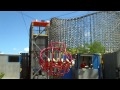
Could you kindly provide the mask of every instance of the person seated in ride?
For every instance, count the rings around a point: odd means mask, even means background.
[[[86,64],[84,60],[83,59],[81,64],[80,65],[81,70],[83,68],[85,68]]]

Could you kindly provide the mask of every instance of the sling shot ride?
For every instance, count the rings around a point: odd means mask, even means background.
[[[33,21],[30,28],[30,50],[31,72],[31,79],[33,79],[35,75],[40,69],[41,71],[46,73],[49,76],[55,76],[59,77],[64,76],[68,71],[69,73],[70,68],[74,65],[74,58],[73,60],[72,55],[68,52],[67,52],[66,48],[67,48],[64,42],[55,42],[51,41],[48,45],[48,37],[49,35],[47,30],[46,32],[45,29],[41,30],[40,31],[40,27],[44,27],[46,28],[49,24],[49,22],[41,21]],[[47,37],[47,41],[46,44],[43,45],[42,41],[40,41],[44,38],[42,37]],[[37,33],[37,35],[33,28],[34,27],[39,27],[39,29]],[[36,71],[33,75],[33,69],[37,69],[38,71]],[[45,33],[43,34],[42,35],[43,31],[45,31]],[[45,43],[45,40],[44,41]],[[38,69],[39,67],[39,70]]]
[[[48,47],[43,49],[43,50],[40,51],[40,58],[39,62],[41,67],[43,71],[48,72],[46,73],[50,76],[56,76],[61,77],[59,76],[64,76],[64,74],[68,73],[70,69],[70,66],[71,68],[74,64],[74,60],[73,62],[72,55],[68,52],[66,51],[66,47],[64,43],[62,42],[51,42],[48,46]]]

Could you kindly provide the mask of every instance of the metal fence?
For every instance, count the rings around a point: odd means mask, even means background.
[[[49,41],[53,40],[54,41],[62,41],[66,43],[68,47],[76,47],[82,45],[84,45],[86,43],[91,43],[95,41],[100,41],[105,47],[107,52],[112,52],[118,50],[118,49],[120,45],[120,12],[116,11],[99,11],[101,12],[97,12],[80,17],[69,19],[52,18],[50,22],[50,26],[51,27],[47,28],[49,32]]]

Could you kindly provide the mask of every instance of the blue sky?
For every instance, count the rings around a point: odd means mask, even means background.
[[[70,18],[82,16],[92,12],[93,11],[22,11],[23,14],[22,15],[20,11],[0,11],[0,53],[11,54],[18,54],[20,52],[24,52],[28,51],[29,43],[29,28],[31,23],[34,19],[41,20],[49,20],[53,17],[60,16],[59,18]],[[24,21],[25,19],[25,23]],[[25,24],[26,22],[26,26]]]

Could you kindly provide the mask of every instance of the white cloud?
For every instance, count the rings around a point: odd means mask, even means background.
[[[18,54],[22,53],[24,51],[19,51]]]
[[[18,50],[15,48],[13,48],[13,50]]]
[[[48,21],[47,19],[46,22],[50,23],[49,19]]]
[[[29,52],[29,48],[27,47],[25,48],[24,49],[25,52]]]
[[[18,54],[23,53],[29,53],[29,48],[27,47],[25,48],[17,53],[20,53]]]
[[[0,52],[0,54],[4,54],[4,52]]]

